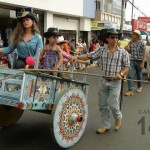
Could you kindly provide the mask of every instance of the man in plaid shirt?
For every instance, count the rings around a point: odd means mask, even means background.
[[[100,110],[102,118],[102,126],[95,131],[99,134],[100,134],[104,133],[110,129],[111,125],[110,114],[110,110],[111,110],[115,120],[115,130],[119,130],[122,124],[122,114],[120,110],[119,103],[120,105],[119,99],[121,87],[121,80],[125,74],[127,74],[129,70],[130,66],[129,56],[128,52],[123,49],[120,49],[117,45],[118,39],[122,36],[114,29],[110,29],[106,34],[106,41],[108,45],[103,48],[96,49],[95,51],[86,54],[81,56],[73,57],[72,60],[80,59],[81,60],[86,60],[88,59],[93,60],[98,59],[100,64],[100,67],[103,77],[100,78],[99,89],[99,93],[98,91],[99,97],[99,102]]]
[[[128,77],[130,79],[134,79],[135,72],[136,72],[137,78],[138,80],[142,80],[142,70],[144,67],[144,63],[146,58],[145,49],[146,51],[146,46],[142,40],[140,39],[141,37],[140,32],[139,30],[135,30],[134,32],[133,30],[132,36],[132,40],[126,48],[127,51],[131,54],[130,61],[130,66],[131,68],[129,72]],[[125,94],[125,96],[132,96],[133,94],[134,87],[133,86],[133,81],[129,80],[131,81],[128,81],[128,90]],[[137,92],[140,93],[142,92],[142,84],[141,82],[137,82]]]

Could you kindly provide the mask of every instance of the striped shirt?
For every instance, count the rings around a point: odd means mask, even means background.
[[[120,73],[123,67],[130,67],[130,64],[129,55],[127,51],[123,49],[120,49],[118,46],[115,52],[111,55],[110,55],[107,44],[105,47],[97,49],[96,50],[92,52],[87,54],[89,59],[96,60],[94,59],[98,59],[102,73],[102,75],[106,76],[113,77],[118,73]]]
[[[131,58],[129,59],[136,60],[142,60],[143,58],[143,54],[145,53],[146,47],[146,46],[142,40],[138,40],[140,41],[138,43],[132,42],[131,41],[130,48]]]

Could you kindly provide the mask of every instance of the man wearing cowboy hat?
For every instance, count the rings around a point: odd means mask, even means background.
[[[138,80],[142,80],[142,69],[144,68],[145,56],[146,58],[145,53],[146,45],[144,43],[141,39],[141,34],[139,30],[134,30],[132,33],[132,40],[126,48],[127,52],[128,50],[131,55],[130,60],[130,66],[131,68],[129,72],[128,77],[130,79],[134,79],[135,71],[136,71],[137,78]],[[128,90],[125,94],[125,96],[132,96],[133,94],[134,87],[133,86],[133,81],[129,80],[131,81],[128,81]],[[142,92],[142,84],[141,82],[137,82],[137,90],[136,90],[138,93]]]
[[[111,110],[115,120],[115,130],[119,130],[122,124],[122,114],[120,110],[119,103],[119,99],[121,87],[121,80],[124,75],[128,73],[130,65],[129,60],[129,54],[124,49],[120,49],[117,45],[118,40],[121,36],[120,32],[119,34],[115,29],[110,29],[106,34],[106,38],[105,43],[108,43],[105,47],[97,49],[94,51],[81,56],[73,57],[72,60],[81,59],[79,60],[84,60],[88,59],[93,60],[98,59],[100,64],[100,69],[102,73],[102,77],[100,78],[99,89],[98,94],[99,92],[99,103],[102,120],[102,124],[100,128],[98,128],[96,132],[100,134],[104,133],[110,129],[111,125],[110,114],[110,110]]]

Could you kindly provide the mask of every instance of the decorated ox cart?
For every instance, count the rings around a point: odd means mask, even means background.
[[[40,112],[50,114],[50,130],[52,134],[54,140],[59,146],[63,148],[67,148],[72,146],[78,142],[83,134],[87,123],[88,114],[88,110],[87,97],[89,84],[85,80],[81,81],[64,79],[41,72],[24,71],[9,69],[0,69],[0,127],[7,127],[11,126],[17,122],[21,117],[24,111],[24,110],[28,110]]]

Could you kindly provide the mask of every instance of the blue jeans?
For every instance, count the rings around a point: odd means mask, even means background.
[[[141,62],[140,60],[130,60],[130,70],[128,74],[128,79],[132,79],[133,80],[136,72],[137,80],[142,80],[142,70],[140,66]],[[133,91],[134,90],[133,81],[128,81],[128,89],[129,91]],[[137,82],[137,86],[138,88],[142,87],[142,83],[141,82]]]
[[[102,78],[100,79],[99,92],[99,103],[100,109],[102,120],[102,127],[109,129],[111,126],[110,109],[112,112],[113,116],[115,120],[119,120],[122,119],[122,114],[120,110],[120,101],[119,101],[121,86],[121,81],[119,80],[113,81],[109,81],[109,82]]]

